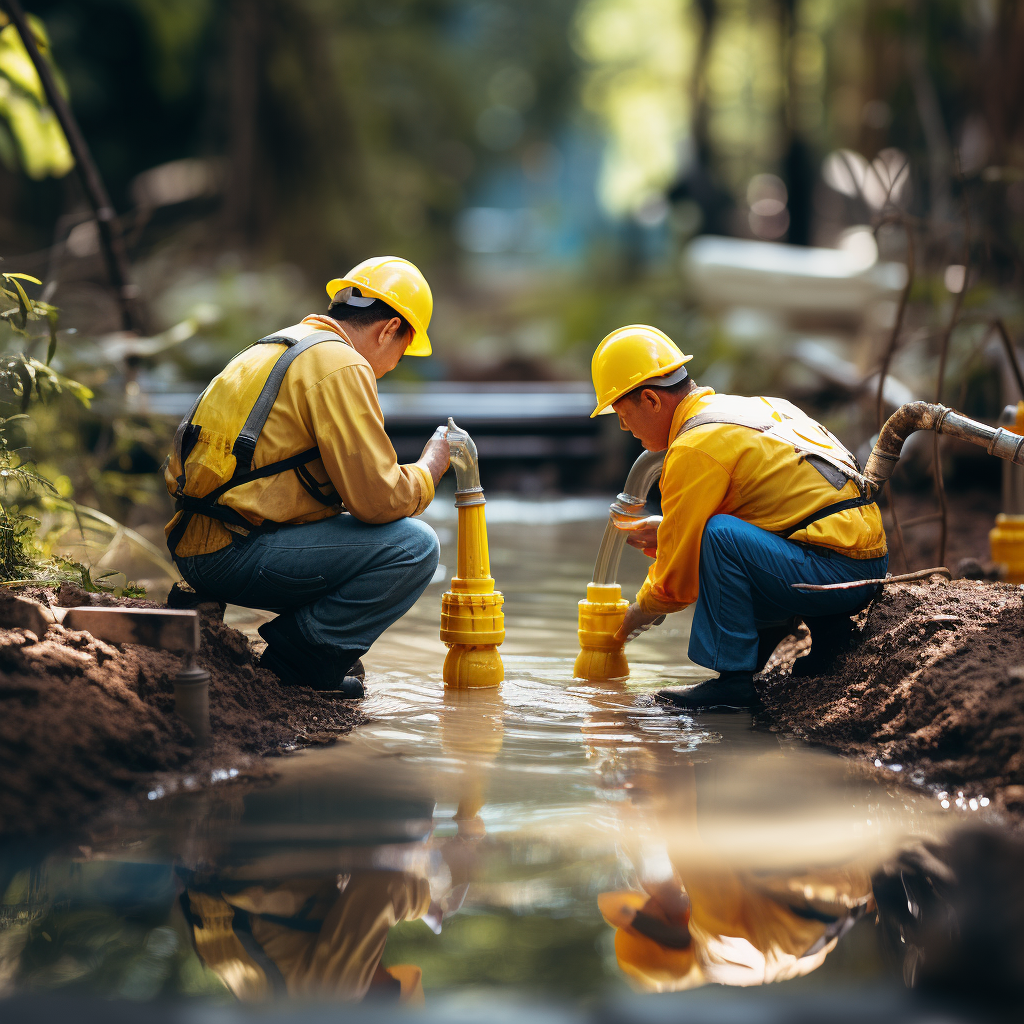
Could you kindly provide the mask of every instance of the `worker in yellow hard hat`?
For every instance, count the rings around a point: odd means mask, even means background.
[[[768,984],[803,976],[818,968],[848,930],[874,906],[868,873],[855,865],[796,875],[704,867],[690,872],[685,884],[677,871],[657,884],[646,883],[644,892],[628,891],[602,893],[597,902],[605,921],[615,928],[614,944],[618,965],[641,991],[681,991],[712,983],[746,987]]]
[[[186,582],[203,596],[280,613],[259,629],[268,646],[259,661],[286,685],[307,685],[344,697],[363,696],[362,656],[384,629],[407,611],[431,579],[438,562],[438,540],[431,528],[416,518],[428,505],[450,460],[445,428],[439,427],[414,464],[400,465],[385,429],[375,382],[395,367],[403,355],[428,356],[432,296],[426,280],[414,265],[399,257],[373,257],[326,285],[330,301],[326,314],[313,314],[243,350],[207,387],[177,431],[164,477],[177,509],[166,529],[169,549]]]
[[[853,455],[822,426],[786,400],[720,395],[695,383],[685,368],[690,360],[664,332],[649,326],[632,324],[604,337],[593,356],[592,375],[598,401],[593,416],[613,412],[648,451],[666,451],[660,484],[663,517],[631,531],[628,542],[656,559],[616,635],[619,641],[630,640],[667,614],[695,604],[689,647],[689,659],[720,674],[690,687],[669,687],[659,692],[663,699],[683,708],[750,708],[758,703],[753,678],[798,616],[811,628],[815,672],[823,669],[822,657],[851,631],[850,615],[874,596],[874,585],[819,592],[800,591],[793,585],[844,583],[884,578],[889,558],[880,514]]]

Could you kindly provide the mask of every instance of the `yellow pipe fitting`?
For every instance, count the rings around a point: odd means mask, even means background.
[[[1017,584],[1024,583],[1024,515],[1000,513],[996,518],[996,524],[989,534],[992,561],[1005,567],[1005,581]]]
[[[574,664],[574,677],[602,681],[627,677],[629,673],[629,666],[624,650],[624,644],[616,641],[613,637],[623,620],[630,603],[622,598],[620,584],[599,584],[590,582],[587,589],[587,599],[579,601],[579,627],[578,634],[581,650]]]
[[[458,513],[458,539],[457,574],[451,581],[451,589],[442,596],[440,639],[450,648],[442,668],[445,687],[457,689],[498,687],[504,679],[503,664],[497,648],[504,640],[503,594],[496,590],[490,572],[483,490],[479,485],[476,449],[468,435],[449,420],[449,442],[460,488],[455,494]]]

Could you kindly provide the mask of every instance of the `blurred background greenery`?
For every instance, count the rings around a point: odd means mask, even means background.
[[[96,392],[92,409],[62,407],[27,427],[36,460],[85,504],[137,527],[156,544],[166,505],[158,473],[180,404],[159,395],[195,393],[240,347],[326,303],[323,284],[369,254],[393,252],[419,263],[435,290],[434,357],[404,361],[390,380],[435,389],[440,382],[586,383],[592,349],[606,332],[628,322],[654,322],[695,354],[695,377],[718,388],[793,397],[861,447],[877,427],[878,369],[888,359],[885,405],[937,395],[991,421],[1017,394],[992,322],[1019,335],[1024,181],[1024,10],[1010,0],[93,0],[28,0],[114,204],[140,295],[144,338],[124,336],[116,295],[107,284],[96,226],[59,130],[8,26],[0,35],[0,243],[5,267],[39,277],[38,297],[60,308],[62,330],[54,366]],[[608,488],[625,464],[605,439],[596,441],[581,472],[544,471],[558,451],[517,462],[524,490]],[[949,449],[950,473],[966,458],[967,480],[995,481],[998,471]],[[931,471],[923,454],[906,478],[924,480]]]

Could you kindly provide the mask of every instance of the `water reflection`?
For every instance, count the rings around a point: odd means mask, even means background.
[[[872,920],[872,883],[907,848],[943,838],[946,819],[933,798],[865,779],[840,760],[753,728],[749,716],[666,715],[649,696],[659,684],[700,674],[684,662],[686,619],[648,635],[631,650],[633,674],[625,684],[573,680],[577,603],[603,522],[556,527],[492,526],[492,567],[506,597],[505,685],[498,691],[445,692],[439,682],[444,650],[437,637],[440,580],[367,658],[370,724],[333,746],[279,759],[276,783],[174,793],[147,803],[141,816],[108,818],[68,845],[21,860],[0,854],[0,982],[9,989],[66,989],[143,999],[177,996],[254,1000],[279,997],[406,1000],[490,988],[592,1000],[632,983],[658,992],[713,983],[753,985],[814,976],[837,984],[882,977],[885,969],[874,942],[851,946],[841,938],[856,922]],[[640,556],[626,570],[640,580]]]

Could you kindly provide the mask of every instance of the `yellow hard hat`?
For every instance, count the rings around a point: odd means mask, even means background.
[[[692,355],[685,355],[666,334],[654,327],[643,325],[629,325],[612,332],[603,339],[595,351],[592,361],[592,376],[598,404],[590,417],[613,412],[611,405],[628,392],[645,382],[669,375],[692,359]]]
[[[393,965],[385,969],[386,973],[400,984],[399,1001],[412,1007],[422,1008],[426,1002],[422,982],[422,971],[417,965]]]
[[[647,895],[634,892],[602,893],[598,899],[599,908],[605,920],[615,928],[614,945],[618,965],[638,989],[651,992],[680,991],[702,986],[706,981],[697,962],[693,945],[683,949],[669,948],[640,933],[629,923],[637,911],[642,910],[647,900]]]
[[[413,337],[405,353],[414,356],[430,356],[431,346],[427,332],[433,309],[432,293],[424,277],[415,265],[399,256],[370,257],[351,269],[345,277],[331,280],[326,286],[329,297],[333,300],[337,292],[347,287],[357,288],[362,296],[380,299],[400,313],[412,325]]]

